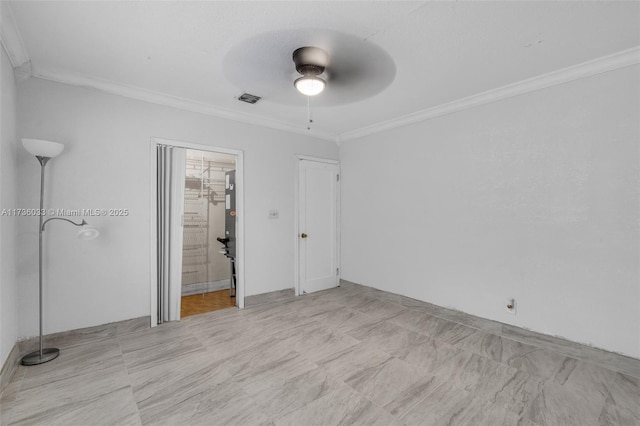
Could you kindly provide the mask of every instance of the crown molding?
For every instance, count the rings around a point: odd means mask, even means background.
[[[9,58],[11,63],[14,68],[20,67],[29,62],[29,56],[19,31],[16,24],[15,19],[9,4],[3,1],[0,1],[0,41],[6,52]]]
[[[640,63],[640,46],[626,50],[538,76],[457,100],[430,108],[418,111],[393,119],[343,133],[338,138],[338,143],[356,139],[369,135],[431,119],[463,110],[557,85],[589,77],[595,75]]]
[[[74,86],[85,87],[120,96],[159,105],[235,121],[308,136],[336,143],[337,139],[336,135],[306,129],[301,126],[295,126],[288,123],[255,115],[237,112],[202,102],[170,95],[93,77],[78,74],[59,72],[37,68],[30,73],[33,77]]]

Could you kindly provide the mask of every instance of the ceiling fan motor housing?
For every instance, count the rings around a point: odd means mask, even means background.
[[[321,48],[307,46],[296,49],[293,53],[293,60],[295,64],[297,72],[303,75],[318,75],[322,73],[327,65],[328,61],[328,54]]]

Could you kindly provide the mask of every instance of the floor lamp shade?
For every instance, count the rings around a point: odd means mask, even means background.
[[[53,158],[60,154],[64,150],[64,145],[60,143],[45,140],[35,139],[28,139],[24,138],[26,139],[22,139],[22,143],[25,149],[31,154],[35,156]]]

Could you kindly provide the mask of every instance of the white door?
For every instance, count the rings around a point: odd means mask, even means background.
[[[300,160],[299,167],[299,232],[298,236],[299,244],[299,275],[300,294],[309,293],[335,287],[339,284],[338,277],[338,252],[337,248],[338,234],[338,227],[337,222],[339,165],[307,160]]]

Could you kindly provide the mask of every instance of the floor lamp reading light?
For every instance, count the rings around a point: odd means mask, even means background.
[[[59,354],[59,349],[55,348],[43,348],[43,270],[42,266],[43,252],[43,233],[45,229],[45,225],[52,220],[59,220],[66,221],[81,228],[78,234],[78,238],[83,239],[92,239],[97,237],[100,233],[94,228],[89,226],[83,219],[81,223],[77,223],[65,218],[57,217],[50,218],[44,221],[44,202],[45,166],[50,159],[60,154],[64,150],[64,145],[59,143],[44,140],[32,139],[22,139],[23,146],[26,150],[37,158],[40,163],[41,167],[40,208],[39,213],[39,350],[27,354],[21,359],[21,363],[26,366],[41,364],[55,359]]]

